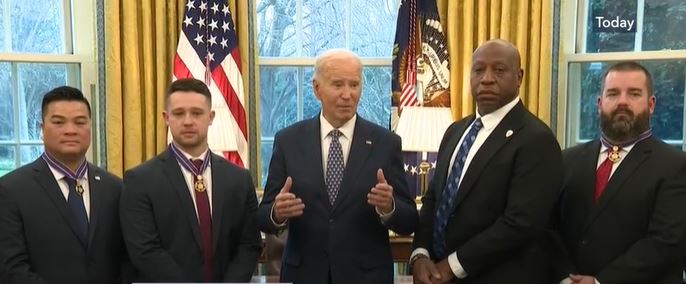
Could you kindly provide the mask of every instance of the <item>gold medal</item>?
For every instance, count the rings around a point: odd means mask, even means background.
[[[83,186],[79,183],[77,183],[76,186],[75,190],[76,192],[79,196],[83,196],[84,190]]]
[[[197,174],[196,179],[194,186],[194,189],[198,192],[203,192],[207,189],[206,188],[204,184],[202,176],[198,175]]]
[[[617,146],[612,146],[612,147],[609,153],[608,154],[608,159],[612,162],[614,163],[619,161],[621,159],[620,152],[620,148]]]

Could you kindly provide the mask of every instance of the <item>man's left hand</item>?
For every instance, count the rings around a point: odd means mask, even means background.
[[[390,213],[393,209],[393,190],[392,186],[388,184],[386,180],[382,169],[377,169],[377,184],[370,191],[367,196],[368,200],[368,204],[376,207],[384,214]]]
[[[441,277],[440,278],[440,282],[437,283],[448,283],[452,281],[455,277],[455,275],[452,270],[449,264],[448,259],[447,257],[439,262],[436,263],[436,267]]]

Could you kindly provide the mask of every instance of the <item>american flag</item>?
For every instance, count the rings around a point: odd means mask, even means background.
[[[415,38],[417,37],[416,30],[417,13],[416,4],[416,0],[403,0],[399,9],[394,50],[393,73],[393,86],[394,90],[400,89],[398,104],[397,106],[401,108],[407,106],[414,106],[418,104],[415,90],[417,81],[416,72],[416,45]],[[400,75],[404,70],[404,81],[401,80]]]
[[[188,0],[186,4],[179,41],[173,64],[173,80],[191,77],[203,80],[208,86],[212,95],[212,108],[216,114],[215,118],[209,129],[208,140],[210,149],[216,152],[221,152],[226,159],[240,166],[248,167],[248,150],[245,105],[244,100],[242,78],[240,70],[240,60],[234,24],[226,0]]]

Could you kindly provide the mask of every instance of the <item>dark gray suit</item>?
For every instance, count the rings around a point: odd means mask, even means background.
[[[557,261],[557,281],[561,280],[570,273],[576,273],[594,276],[603,284],[656,283],[681,283],[682,258],[686,253],[683,248],[686,235],[686,174],[683,170],[686,160],[685,154],[677,149],[651,137],[636,144],[615,171],[597,202],[593,202],[595,175],[600,149],[600,142],[596,140],[563,151],[565,176],[557,212],[557,227],[562,238],[562,252],[552,258]]]
[[[44,159],[39,159],[8,174],[0,179],[0,281],[4,284],[18,284],[43,283],[60,284],[64,283],[77,284],[122,283],[122,266],[126,261],[126,253],[119,225],[118,203],[121,191],[122,180],[91,164],[88,165],[88,173],[90,201],[90,219],[88,238],[85,242],[78,237],[76,223],[55,178]]]
[[[202,261],[201,240],[197,216],[193,201],[179,165],[171,151],[167,151],[127,172],[124,176],[124,188],[121,201],[121,221],[127,247],[133,263],[140,275],[138,281],[167,282],[202,282]],[[255,222],[255,214],[257,203],[254,186],[248,171],[231,164],[219,156],[212,153],[211,158],[212,182],[212,240],[214,260],[214,282],[247,282],[251,279],[261,248],[261,238]]]

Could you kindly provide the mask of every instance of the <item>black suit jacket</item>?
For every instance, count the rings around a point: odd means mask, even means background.
[[[124,188],[121,201],[121,223],[126,244],[133,263],[140,275],[139,281],[166,282],[202,282],[202,265],[201,240],[195,207],[180,166],[169,149],[156,157],[126,172],[124,176]],[[214,259],[214,278],[216,282],[247,282],[251,279],[261,248],[261,238],[255,222],[255,212],[257,205],[255,190],[248,171],[231,164],[219,156],[211,153],[212,187],[212,240]]]
[[[681,260],[684,255],[683,245],[686,232],[686,185],[682,168],[686,161],[684,153],[652,137],[636,144],[615,171],[598,201],[593,203],[595,175],[600,149],[600,142],[596,140],[564,151],[565,176],[557,212],[559,219],[557,224],[565,252],[554,257],[558,263],[557,280],[561,280],[571,272],[594,276],[603,284],[623,283],[681,283]]]
[[[560,147],[548,127],[524,108],[520,101],[495,128],[475,155],[462,179],[446,229],[446,252],[457,252],[458,259],[469,276],[456,283],[546,283],[548,270],[544,228],[549,219],[562,178]],[[422,205],[419,228],[413,243],[414,248],[421,247],[430,250],[433,259],[432,232],[436,214],[446,183],[451,157],[462,135],[476,117],[472,115],[451,125],[446,132],[440,146],[436,170]]]
[[[400,138],[387,130],[365,120],[358,115],[343,178],[335,204],[331,207],[327,194],[324,180],[319,116],[292,125],[276,134],[264,197],[258,211],[258,222],[260,229],[268,233],[276,233],[277,229],[270,218],[274,199],[289,175],[293,181],[291,192],[303,200],[305,207],[303,215],[288,221],[288,237],[283,256],[281,280],[298,284],[307,283],[326,284],[330,276],[333,283],[393,283],[393,270],[388,230],[407,235],[414,232],[417,221],[416,205],[409,193],[404,176]],[[395,212],[387,222],[382,223],[374,207],[367,203],[367,195],[377,182],[376,173],[379,168],[383,169],[387,182],[392,186],[395,203]]]
[[[43,159],[39,159],[8,174],[0,179],[0,281],[4,284],[52,283],[56,284],[69,283],[77,284],[122,283],[122,264],[126,262],[126,255],[119,224],[118,204],[121,191],[121,180],[92,164],[88,165],[89,192],[91,201],[88,240],[83,240],[76,236],[77,226],[65,199],[49,167]]]

